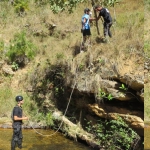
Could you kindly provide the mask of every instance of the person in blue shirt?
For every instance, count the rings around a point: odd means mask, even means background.
[[[91,33],[90,28],[90,22],[94,20],[97,20],[95,19],[89,18],[91,17],[90,14],[90,10],[91,9],[87,8],[85,9],[84,10],[84,15],[82,17],[81,22],[82,26],[81,31],[83,35],[83,38],[82,47],[84,47],[84,45],[87,41],[88,39],[89,43],[89,45],[91,41],[90,40]]]

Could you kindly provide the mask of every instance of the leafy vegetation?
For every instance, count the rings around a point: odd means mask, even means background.
[[[15,35],[13,40],[12,40],[9,48],[6,55],[7,55],[10,61],[10,62],[14,62],[18,64],[19,64],[19,62],[25,61],[24,59],[27,57],[28,60],[31,60],[33,57],[34,59],[34,57],[36,53],[36,47],[31,41],[27,39],[26,34],[24,31],[20,33],[18,33]],[[19,60],[22,59],[23,59],[23,60]]]
[[[10,11],[5,11],[9,8],[7,3],[3,4],[2,12],[0,12],[0,26],[2,33],[0,33],[0,37],[4,37],[4,41],[0,45],[0,52],[6,51],[11,65],[13,64],[14,71],[19,67],[18,58],[27,58],[32,61],[29,65],[29,67],[24,74],[30,78],[30,82],[32,85],[31,92],[27,95],[23,93],[23,96],[26,95],[25,99],[24,110],[30,113],[28,115],[32,113],[38,117],[33,121],[43,121],[47,125],[53,125],[53,119],[50,113],[44,113],[40,112],[36,113],[39,108],[43,110],[43,102],[52,98],[50,103],[54,103],[56,98],[60,97],[59,101],[61,110],[63,101],[62,95],[64,92],[64,77],[63,72],[66,72],[66,69],[62,64],[58,65],[58,60],[60,61],[63,59],[70,71],[76,74],[79,71],[85,71],[87,66],[89,63],[89,59],[85,60],[86,58],[85,53],[80,54],[75,57],[71,54],[80,46],[81,34],[78,29],[80,25],[79,21],[85,7],[91,7],[91,1],[86,1],[86,3],[79,3],[82,1],[62,0],[58,1],[40,0],[33,1],[28,1],[28,6],[23,5],[24,9],[19,3],[16,5],[18,8],[17,13],[22,13],[22,11],[26,11],[29,7],[32,8],[24,17],[18,17],[14,12],[14,7],[9,7]],[[93,45],[91,51],[91,62],[99,56],[105,56],[111,62],[114,58],[116,62],[120,58],[121,62],[125,63],[127,57],[123,58],[118,54],[126,55],[125,50],[127,49],[129,55],[131,45],[133,49],[141,50],[141,39],[143,28],[141,29],[143,20],[138,18],[143,18],[138,2],[126,1],[117,8],[119,13],[117,15],[117,25],[111,30],[115,30],[114,37],[108,46],[101,43],[96,45],[96,40],[97,34],[95,31],[95,26],[91,27]],[[129,146],[130,142],[124,132],[128,132],[129,140],[131,137],[127,127],[122,127],[121,123],[118,127],[114,121],[107,124],[98,122],[96,126],[89,126],[91,132],[95,134],[102,144],[109,145],[115,142],[114,150],[120,143],[124,150]],[[18,80],[18,76],[14,76],[14,77],[10,84],[0,89],[7,89],[6,87],[12,87],[14,88],[8,96],[1,94],[1,99],[9,100],[14,99],[15,95],[25,90],[21,85],[23,84],[28,85],[27,81],[21,76]],[[47,31],[46,35],[49,35],[49,31],[45,26],[45,24],[50,22],[57,24],[56,32],[58,32],[58,36],[47,36],[40,40],[37,36],[32,36],[34,32],[39,31],[43,32]],[[100,89],[98,97],[103,99],[112,100],[114,96]],[[122,143],[113,137],[109,138],[112,134],[111,130],[106,130],[104,126],[108,127],[114,125],[116,129],[110,128],[117,133],[113,135],[118,137],[118,139],[123,141]],[[101,66],[109,65],[103,58],[98,60]],[[1,109],[5,114],[9,111],[6,105],[1,105]],[[67,14],[61,12],[67,10],[71,13],[76,6],[76,12],[68,16]],[[61,40],[60,32],[71,35]],[[49,8],[49,3],[53,12],[57,12],[61,11],[59,15],[54,15]],[[35,59],[36,48],[37,46],[40,50],[37,57]],[[113,2],[118,2],[114,0],[108,1],[109,5],[113,6]],[[13,86],[14,80],[19,82],[19,89],[17,84]],[[25,28],[27,32],[21,32],[16,34],[16,32],[20,31]],[[114,56],[114,46],[118,53]],[[123,133],[119,130],[120,126],[124,129]],[[44,64],[45,60],[48,60],[49,65]],[[101,67],[98,67],[96,72],[100,72]],[[5,49],[4,45],[11,46]],[[125,89],[126,87],[122,85],[120,88]],[[99,0],[95,0],[96,4],[100,2]],[[128,9],[131,5],[132,2],[133,8]],[[107,136],[100,133],[104,131]],[[123,146],[124,139],[127,144]],[[76,4],[82,4],[78,8]],[[101,28],[102,31],[102,25],[98,24]],[[26,33],[31,35],[28,37]],[[38,7],[35,7],[35,2]],[[1,92],[8,92],[7,90]],[[53,63],[55,67],[52,67]],[[15,103],[11,101],[13,105]],[[66,107],[65,103],[63,107]],[[44,48],[44,53],[42,52]],[[31,95],[32,92],[33,98]]]
[[[132,130],[123,120],[122,118],[118,116],[119,117],[115,120],[107,121],[101,121],[101,120],[96,123],[98,124],[93,125],[92,122],[88,122],[86,127],[87,131],[95,135],[95,139],[98,141],[99,145],[103,146],[108,150],[119,150],[121,149],[128,150],[133,147],[132,146],[132,145],[137,136],[137,133]]]
[[[20,14],[21,13],[22,13],[29,9],[28,6],[28,2],[30,1],[26,0],[14,0],[14,2],[15,12]]]
[[[18,64],[14,62],[12,64],[12,69],[13,71],[17,71],[19,68]]]
[[[127,89],[124,84],[121,84],[121,88],[120,86],[119,88],[125,91],[127,90]]]
[[[99,89],[99,93],[97,94],[97,98],[100,99],[105,99],[112,100],[113,98],[112,94],[106,93],[101,89]]]

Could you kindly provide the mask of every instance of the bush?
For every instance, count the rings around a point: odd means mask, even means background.
[[[120,150],[124,149],[125,150],[130,150],[128,149],[132,148],[132,144],[133,144],[135,139],[140,136],[136,133],[130,128],[128,126],[123,120],[121,117],[117,117],[119,118],[117,120],[105,121],[97,121],[99,122],[95,125],[94,125],[90,122],[87,123],[87,127],[86,128],[88,131],[89,132],[95,135],[95,139],[98,141],[99,145],[103,145],[108,150]]]
[[[26,65],[27,62],[33,58],[34,58],[35,54],[36,47],[31,41],[27,40],[26,35],[26,33],[24,32],[23,32],[16,34],[14,37],[14,38],[11,43],[9,49],[6,54],[8,57],[9,61],[14,62],[21,66],[24,65]]]

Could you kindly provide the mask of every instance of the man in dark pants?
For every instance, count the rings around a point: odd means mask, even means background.
[[[21,96],[16,96],[17,105],[15,106],[12,113],[13,127],[13,135],[11,143],[11,150],[15,150],[15,148],[18,144],[18,148],[20,148],[21,150],[22,146],[22,137],[23,139],[22,134],[22,120],[26,120],[28,119],[27,117],[23,117],[22,114],[22,109],[21,105],[23,104],[23,97]]]
[[[102,17],[103,17],[104,25],[104,37],[107,38],[107,36],[112,37],[111,30],[110,32],[110,28],[112,25],[112,18],[108,9],[106,8],[101,7],[103,6],[96,5],[95,7],[94,5],[94,9],[97,11],[99,11],[99,15],[97,19],[98,20]]]

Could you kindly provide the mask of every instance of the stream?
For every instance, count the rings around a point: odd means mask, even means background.
[[[48,137],[45,136],[45,137],[38,134],[33,130],[29,129],[24,129],[22,130],[23,134],[23,150],[93,150],[93,149],[85,145],[68,139],[63,136],[62,133],[57,133],[52,136]],[[0,129],[0,150],[10,150],[12,134],[13,133],[13,129]],[[49,135],[54,133],[54,131],[52,130],[43,130],[39,129],[37,131],[45,135]],[[19,150],[17,147],[16,150]]]
[[[144,150],[150,150],[150,127],[146,127],[148,128],[144,128]]]

